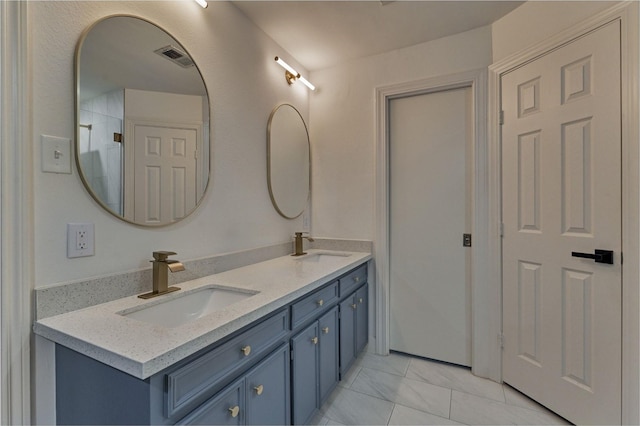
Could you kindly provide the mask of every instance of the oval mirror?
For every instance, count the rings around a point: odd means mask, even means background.
[[[210,169],[210,144],[209,99],[201,74],[185,48],[174,38],[155,24],[134,16],[110,16],[95,23],[81,37],[76,52],[76,161],[82,181],[93,198],[107,211],[125,221],[146,226],[160,226],[175,222],[189,215],[201,201],[209,181]]]
[[[310,147],[308,133],[304,120],[296,108],[288,104],[282,104],[275,108],[270,115],[268,126],[268,183],[271,199],[276,210],[285,218],[292,219],[301,215],[306,207],[310,194]]]

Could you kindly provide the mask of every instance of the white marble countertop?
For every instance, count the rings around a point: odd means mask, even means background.
[[[141,379],[145,379],[258,319],[288,304],[299,297],[372,258],[371,253],[351,252],[341,252],[344,256],[330,256],[321,262],[305,261],[300,257],[285,256],[178,284],[181,290],[149,300],[144,300],[134,296],[39,320],[34,325],[34,332],[46,338]],[[161,303],[211,285],[230,287],[257,294],[184,325],[172,328],[147,323],[123,316],[119,312],[130,312],[143,306]],[[309,256],[327,250],[308,250]]]

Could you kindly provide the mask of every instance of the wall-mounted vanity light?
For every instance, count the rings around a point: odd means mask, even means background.
[[[206,0],[195,0],[197,4],[198,3],[202,8],[207,8],[208,4]]]
[[[311,90],[314,91],[316,87],[307,80],[303,77],[294,69],[283,60],[276,55],[275,61],[285,69],[285,79],[289,85],[293,84],[297,80],[299,80]]]

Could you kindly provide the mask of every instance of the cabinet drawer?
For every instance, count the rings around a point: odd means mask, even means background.
[[[245,411],[243,406],[244,398],[244,380],[240,379],[229,386],[209,401],[205,403],[177,423],[179,425],[240,425],[244,424]]]
[[[294,329],[308,320],[312,318],[330,306],[338,300],[338,282],[336,281],[328,286],[316,291],[297,302],[292,305],[292,329]]]
[[[339,279],[340,287],[340,298],[341,298],[349,294],[358,287],[367,282],[367,262],[356,269],[352,271],[343,277]]]
[[[166,374],[166,393],[165,416],[170,417],[200,403],[217,391],[222,381],[252,363],[274,345],[280,342],[285,342],[288,335],[288,311],[285,309],[245,331],[218,347],[173,371]]]

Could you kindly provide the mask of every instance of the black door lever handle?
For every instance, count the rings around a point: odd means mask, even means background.
[[[613,264],[613,251],[596,249],[594,254],[577,252],[572,252],[572,256],[582,258],[593,259],[597,263]]]

